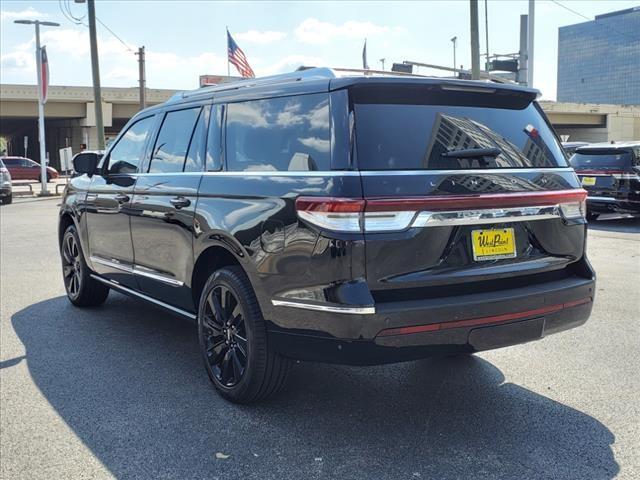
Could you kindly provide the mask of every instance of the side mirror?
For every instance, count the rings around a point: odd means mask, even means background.
[[[99,157],[98,154],[92,152],[78,153],[73,159],[73,163],[74,169],[78,174],[87,174],[90,176],[96,173],[97,166],[99,161]]]

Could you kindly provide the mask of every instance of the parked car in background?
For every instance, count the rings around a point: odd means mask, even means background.
[[[12,201],[12,180],[11,175],[9,171],[6,167],[1,158],[0,159],[0,202],[4,204],[10,204]]]
[[[579,147],[570,159],[571,164],[580,178],[581,184],[588,192],[587,203],[587,216],[589,220],[595,220],[600,214],[609,213],[640,214],[640,141],[634,142],[608,143],[592,144],[586,147]]]
[[[563,142],[562,145],[563,149],[568,157],[569,157],[574,154],[577,148],[589,145],[587,142]]]
[[[197,322],[201,354],[208,376],[222,396],[244,404],[265,398],[283,386],[292,359],[366,365],[452,354],[465,354],[532,341],[584,324],[591,312],[595,290],[595,275],[585,255],[585,194],[536,98],[539,91],[511,85],[411,76],[373,76],[323,69],[310,70],[182,92],[165,103],[136,113],[101,159],[93,152],[76,155],[73,166],[80,175],[70,180],[60,207],[59,240],[64,282],[69,300],[81,308],[102,304],[111,289],[141,299]]]
[[[16,156],[7,156],[2,158],[2,159],[10,173],[14,181],[19,180],[31,180],[40,181],[41,177],[41,168],[40,164],[28,158]],[[58,171],[53,167],[47,166],[47,182],[53,179],[57,179],[59,175]]]

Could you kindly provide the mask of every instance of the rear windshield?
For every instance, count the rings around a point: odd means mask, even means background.
[[[633,158],[631,151],[609,150],[601,150],[599,151],[591,151],[576,153],[571,157],[570,162],[571,166],[577,169],[598,168],[612,168],[617,169],[631,167]]]
[[[566,159],[556,138],[543,117],[533,103],[521,109],[442,105],[414,104],[356,103],[354,107],[355,113],[357,153],[359,168],[365,170],[457,169],[480,168],[538,168],[567,166]]]

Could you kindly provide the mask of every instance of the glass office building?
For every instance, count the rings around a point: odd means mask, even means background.
[[[596,16],[595,20],[559,28],[557,101],[562,102],[616,104],[631,105],[640,105],[640,6],[629,9]]]

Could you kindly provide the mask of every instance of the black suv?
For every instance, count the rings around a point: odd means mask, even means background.
[[[217,86],[180,94],[161,105],[141,111],[130,121],[99,163],[95,152],[76,156],[75,167],[80,174],[67,187],[60,213],[59,237],[66,290],[74,305],[87,306],[103,303],[110,289],[134,296],[196,321],[206,371],[220,394],[234,402],[249,402],[264,398],[283,385],[292,359],[366,365],[400,361],[435,355],[464,354],[535,340],[585,323],[594,299],[594,273],[585,255],[584,191],[567,163],[558,140],[536,100],[537,91],[510,85],[409,76],[374,76],[323,69],[312,69],[284,75]]]
[[[570,161],[588,194],[587,200],[588,218],[594,221],[601,213],[611,213],[640,214],[640,141],[634,142],[609,143],[595,144],[578,148]]]

